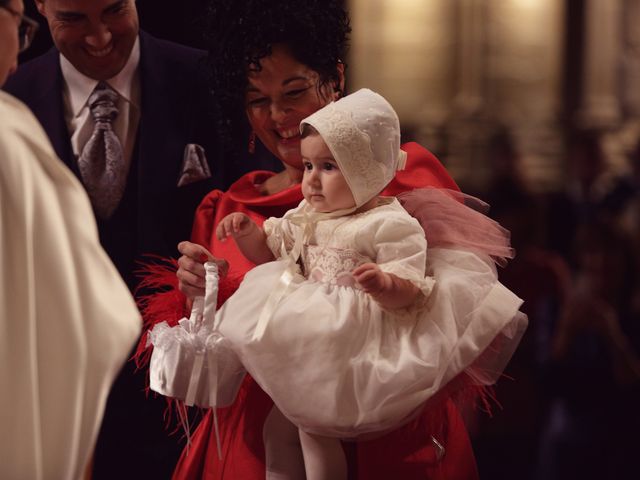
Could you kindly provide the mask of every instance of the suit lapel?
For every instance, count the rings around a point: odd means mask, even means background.
[[[48,135],[56,153],[65,164],[77,175],[79,174],[76,161],[72,152],[70,137],[65,120],[63,100],[64,83],[60,66],[59,53],[56,49],[52,49],[43,56],[44,67],[42,72],[46,72],[36,82],[37,87],[30,105],[34,113],[41,123]]]
[[[140,60],[141,112],[137,136],[138,220],[140,243],[150,250],[158,249],[164,240],[158,226],[164,224],[166,212],[176,207],[172,204],[176,196],[177,186],[189,125],[188,118],[184,118],[184,92],[180,90],[181,77],[186,74],[169,61],[171,53],[164,50],[165,46],[144,32],[140,32],[141,55]]]
[[[183,92],[171,90],[181,83],[175,79],[185,72],[175,72],[167,62],[161,46],[156,45],[156,40],[143,32],[140,32],[141,48],[140,71],[141,93],[141,113],[138,133],[139,159],[138,171],[142,180],[140,191],[141,195],[165,194],[176,188],[183,154],[185,134],[188,124],[185,118],[180,118],[180,114],[184,109],[174,107],[182,101],[181,96]]]

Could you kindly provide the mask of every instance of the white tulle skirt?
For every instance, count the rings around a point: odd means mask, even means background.
[[[513,353],[526,327],[526,316],[518,311],[522,301],[497,281],[494,263],[490,258],[465,251],[432,247],[428,251],[429,274],[435,278],[435,286],[429,297],[412,308],[395,311],[384,310],[368,295],[355,287],[324,284],[298,276],[292,280],[288,293],[277,305],[262,335],[256,340],[254,335],[258,319],[272,289],[264,286],[276,285],[287,266],[286,261],[275,261],[257,267],[248,273],[239,289],[218,312],[221,317],[220,331],[227,337],[249,373],[271,397],[283,414],[303,430],[325,436],[354,437],[395,428],[409,420],[423,404],[461,372],[470,375],[474,382],[485,385],[494,383]]]

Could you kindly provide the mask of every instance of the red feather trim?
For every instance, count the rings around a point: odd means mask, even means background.
[[[149,260],[140,264],[140,268],[135,273],[141,280],[135,292],[136,301],[143,318],[143,332],[133,357],[138,369],[146,367],[149,363],[153,347],[147,345],[148,332],[157,324],[165,321],[173,327],[182,318],[188,315],[186,297],[178,288],[178,279],[176,275],[177,267],[177,260],[155,256],[146,256]]]

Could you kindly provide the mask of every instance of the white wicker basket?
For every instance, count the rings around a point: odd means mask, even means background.
[[[221,407],[229,405],[234,401],[245,374],[245,370],[226,338],[219,333],[215,319],[218,288],[218,274],[216,264],[208,261],[205,265],[206,275],[206,292],[204,297],[197,297],[194,301],[190,317],[181,319],[177,326],[171,327],[165,322],[158,323],[149,333],[149,342],[154,346],[150,363],[150,388],[163,395],[184,401],[187,406],[196,405],[200,407]]]

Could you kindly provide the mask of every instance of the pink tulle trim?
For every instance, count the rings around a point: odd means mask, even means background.
[[[497,263],[502,265],[515,256],[514,249],[510,247],[510,232],[485,215],[489,208],[488,204],[477,198],[454,190],[428,187],[407,192],[397,195],[398,200],[408,213],[419,221],[425,232],[428,248],[451,248],[464,249],[483,254],[489,255]]]

